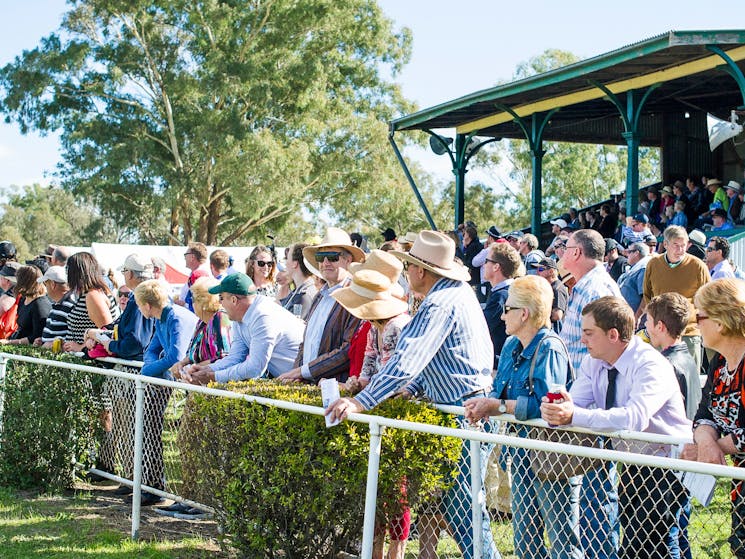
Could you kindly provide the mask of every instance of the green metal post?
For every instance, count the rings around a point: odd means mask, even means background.
[[[626,196],[626,211],[629,216],[634,215],[638,206],[639,180],[639,134],[635,131],[631,132],[624,132],[622,135],[626,141],[628,154],[627,161]]]
[[[454,216],[455,218],[454,229],[457,229],[458,225],[464,222],[465,188],[465,175],[467,171],[467,165],[468,159],[465,154],[466,140],[466,135],[458,134],[455,139],[455,159],[453,168],[453,172],[455,176],[455,199]]]
[[[542,161],[546,151],[542,149],[542,131],[547,119],[542,123],[538,122],[539,115],[535,114],[532,117],[531,141],[532,167],[531,216],[531,232],[540,239],[541,235],[542,211]]]

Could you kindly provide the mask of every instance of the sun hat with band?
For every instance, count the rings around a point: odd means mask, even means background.
[[[354,262],[349,265],[348,271],[353,274],[363,269],[371,269],[381,273],[387,277],[392,284],[396,284],[403,269],[403,265],[399,259],[387,252],[377,249],[373,249],[366,257],[365,262]]]
[[[306,267],[315,275],[321,277],[322,275],[319,269],[316,260],[316,254],[320,252],[337,252],[332,249],[342,249],[348,252],[352,255],[353,262],[361,262],[365,260],[365,254],[360,248],[353,245],[349,236],[346,232],[339,228],[333,227],[329,227],[324,237],[319,244],[306,247],[303,250],[303,255]]]
[[[392,318],[408,311],[408,304],[401,298],[403,291],[397,283],[392,283],[390,278],[381,272],[367,268],[363,268],[354,273],[349,286],[335,291],[330,295],[352,315],[363,320],[383,320]]]
[[[395,251],[390,252],[403,261],[412,263],[440,276],[459,281],[470,281],[470,273],[468,268],[455,262],[455,243],[446,235],[436,231],[424,230],[419,233],[409,252]]]

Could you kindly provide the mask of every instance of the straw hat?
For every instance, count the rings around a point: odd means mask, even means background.
[[[455,244],[447,235],[435,231],[423,230],[419,234],[409,252],[391,251],[398,258],[415,264],[440,276],[459,281],[470,281],[470,274],[469,269],[455,262]]]
[[[417,237],[417,234],[413,232],[407,232],[404,237],[398,239],[399,244],[409,244],[409,245],[413,244]]]
[[[722,181],[718,179],[709,179],[706,184],[706,187],[723,185],[722,184]]]
[[[319,244],[303,248],[303,255],[306,267],[314,274],[320,277],[322,276],[315,261],[315,254],[323,249],[338,248],[348,251],[352,256],[354,262],[363,262],[365,259],[365,254],[360,248],[353,245],[349,236],[346,232],[339,228],[333,227],[329,227],[324,237]]]
[[[353,275],[351,284],[347,287],[335,291],[330,295],[351,314],[356,317],[365,320],[384,320],[400,315],[408,310],[408,303],[394,295],[393,287],[398,285],[391,282],[390,278],[376,270],[364,268],[359,270]]]
[[[361,263],[354,262],[350,264],[348,271],[353,274],[364,269],[370,269],[381,273],[387,277],[392,284],[396,284],[403,269],[401,261],[391,254],[387,252],[377,249],[373,249],[366,257],[365,261]]]

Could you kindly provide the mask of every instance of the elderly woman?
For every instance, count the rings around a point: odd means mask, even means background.
[[[185,307],[171,304],[166,290],[158,280],[148,280],[139,284],[134,291],[135,301],[143,317],[155,319],[155,329],[153,337],[144,354],[141,372],[142,376],[171,379],[170,368],[187,354],[191,336],[197,322],[196,316]],[[170,387],[154,385],[147,383],[144,395],[144,430],[145,444],[143,452],[143,466],[142,483],[154,488],[163,490],[165,486],[165,471],[163,459],[162,434],[164,415],[172,391]],[[146,506],[160,503],[162,499],[156,495],[148,492],[142,492],[141,505]]]
[[[567,350],[563,342],[551,329],[550,317],[553,299],[552,289],[544,278],[537,276],[525,276],[514,280],[509,289],[502,317],[509,337],[504,345],[489,398],[473,398],[465,402],[466,418],[472,421],[506,413],[514,414],[517,420],[526,420],[540,417],[541,398],[546,395],[551,385],[565,385],[570,379],[570,368]],[[551,558],[583,557],[578,537],[580,476],[561,481],[542,481],[531,470],[528,451],[521,449],[503,447],[501,460],[504,464],[505,452],[512,455],[513,526],[516,555],[521,558],[548,557],[549,553],[545,547],[544,528],[551,546],[550,553]],[[518,436],[527,436],[529,428],[517,426]]]
[[[693,424],[693,436],[694,444],[686,445],[682,454],[683,458],[704,462],[725,465],[725,456],[730,455],[735,466],[745,467],[745,404],[744,400],[745,381],[745,282],[732,278],[725,278],[705,284],[695,293],[694,302],[697,312],[696,317],[705,347],[715,350],[719,355],[710,368],[700,405]],[[732,502],[731,521],[732,531],[729,540],[733,555],[739,559],[745,558],[745,490],[740,480],[732,482],[731,498]]]
[[[120,314],[118,303],[101,275],[99,263],[94,256],[86,252],[80,252],[69,257],[67,264],[67,275],[69,289],[75,293],[77,300],[67,317],[68,333],[63,346],[64,350],[70,352],[83,351],[87,329],[101,328],[113,322]]]
[[[230,344],[230,321],[226,312],[221,306],[218,295],[213,295],[208,292],[209,288],[219,284],[216,280],[209,278],[199,278],[191,287],[195,312],[199,320],[192,336],[186,355],[169,369],[174,378],[179,379],[181,369],[190,364],[208,364],[228,355]]]
[[[276,283],[277,266],[273,254],[270,249],[262,245],[258,245],[251,252],[246,262],[246,273],[252,280],[257,289],[257,293],[273,299],[277,297],[278,287]]]
[[[17,320],[18,330],[7,340],[1,341],[10,344],[32,344],[34,340],[41,337],[48,316],[51,310],[51,301],[46,295],[46,288],[40,280],[42,276],[39,267],[27,265],[19,268],[16,273],[16,292],[21,297],[18,307]]]

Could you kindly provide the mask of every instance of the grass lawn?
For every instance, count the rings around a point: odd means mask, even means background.
[[[162,517],[145,509],[141,521],[141,541],[133,542],[129,537],[131,526],[130,508],[122,499],[111,496],[114,486],[103,488],[71,491],[59,496],[41,495],[25,492],[15,492],[0,487],[0,555],[5,559],[49,558],[62,559],[78,559],[82,557],[122,559],[131,558],[176,558],[185,559],[231,557],[223,553],[210,533],[217,533],[213,522],[190,522]]]

